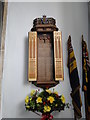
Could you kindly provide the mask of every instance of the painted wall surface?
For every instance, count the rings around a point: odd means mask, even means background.
[[[83,34],[87,42],[88,42],[88,3],[8,3],[8,10],[7,23],[5,49],[4,69],[3,73],[2,88],[2,117],[7,118],[7,117],[12,118],[36,118],[40,117],[31,112],[25,111],[24,102],[25,97],[31,93],[29,92],[33,89],[39,89],[27,81],[27,76],[28,48],[28,33],[32,27],[33,25],[33,21],[36,17],[40,17],[45,14],[48,17],[54,17],[56,20],[56,24],[58,28],[62,31],[63,53],[64,74],[64,81],[59,84],[55,87],[54,87],[58,92],[60,94],[64,94],[67,103],[69,102],[71,105],[72,101],[70,95],[71,89],[69,81],[69,77],[67,65],[67,41],[69,33],[72,37],[72,43],[77,62],[77,66],[79,74],[80,81],[81,87],[82,85],[82,77],[81,72],[82,74],[81,49],[81,35]],[[72,105],[71,108],[59,113],[60,112],[53,112],[54,117],[57,118],[74,118],[73,107]],[[82,91],[81,92],[81,96],[83,104],[82,109],[82,116],[85,117],[84,108],[84,97]]]
[[[1,37],[2,25],[2,3],[0,1],[0,49],[1,47]]]

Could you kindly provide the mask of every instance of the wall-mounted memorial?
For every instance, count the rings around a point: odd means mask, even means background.
[[[58,84],[60,82],[58,81],[63,81],[64,77],[63,68],[63,62],[62,45],[62,35],[61,31],[58,31],[58,28],[56,26],[56,22],[54,18],[47,18],[44,14],[43,18],[37,18],[33,20],[33,27],[29,33],[29,49],[28,66],[28,80],[33,83],[37,86],[44,88],[48,87],[49,88],[54,86]]]

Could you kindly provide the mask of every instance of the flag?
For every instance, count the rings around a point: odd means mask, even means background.
[[[72,90],[71,94],[73,107],[74,107],[75,116],[78,118],[81,118],[82,117],[81,110],[82,102],[81,101],[80,90],[80,86],[78,72],[77,68],[76,59],[74,55],[74,53],[71,42],[71,36],[69,36],[68,41],[68,67],[69,73],[70,83]]]
[[[88,52],[87,47],[87,45],[83,38],[83,34],[82,37],[82,68],[83,72],[82,70],[83,77],[82,86],[82,90],[85,92],[87,101],[88,110],[90,113],[90,65]]]

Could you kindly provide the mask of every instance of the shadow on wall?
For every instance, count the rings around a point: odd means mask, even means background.
[[[25,45],[24,48],[25,46],[24,53],[25,51],[24,56],[25,54],[24,59],[24,69],[25,67],[24,71],[24,75],[23,73],[24,77],[23,76],[24,80],[24,85],[27,85],[28,83],[28,37],[26,36],[24,40],[25,41]]]

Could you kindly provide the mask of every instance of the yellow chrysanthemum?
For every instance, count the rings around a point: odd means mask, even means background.
[[[32,97],[34,95],[36,91],[34,90],[32,90],[30,94]]]
[[[58,95],[58,92],[56,91],[53,92]]]
[[[55,102],[54,97],[50,96],[49,96],[47,99],[51,102],[49,103],[53,103],[54,100]]]
[[[42,103],[42,98],[40,97],[38,97],[36,101],[38,103]]]
[[[50,95],[51,91],[52,90],[47,89],[46,88],[46,93],[47,91]]]
[[[25,101],[26,105],[29,101],[29,96],[26,96]]]
[[[61,97],[62,103],[65,103],[65,97],[62,95]]]
[[[51,108],[50,106],[44,106],[44,112],[50,112]]]

